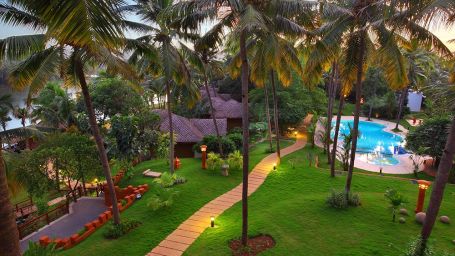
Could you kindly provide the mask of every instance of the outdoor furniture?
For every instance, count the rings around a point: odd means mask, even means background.
[[[149,169],[148,169],[144,171],[143,174],[145,177],[158,178],[162,175],[161,174],[160,172],[154,172]]]

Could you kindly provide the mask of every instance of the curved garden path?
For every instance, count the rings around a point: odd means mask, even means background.
[[[187,248],[201,235],[204,230],[210,226],[210,219],[212,216],[216,218],[226,210],[241,200],[242,190],[242,183],[236,187],[206,204],[185,221],[148,254],[146,256],[177,256],[182,255]],[[248,195],[250,195],[256,191],[262,184],[265,180],[267,176],[273,168],[273,165],[277,159],[276,154],[270,154],[257,164],[250,173],[248,179]],[[294,144],[281,150],[281,155],[284,156],[300,149],[304,147],[307,141],[303,138],[298,138]]]

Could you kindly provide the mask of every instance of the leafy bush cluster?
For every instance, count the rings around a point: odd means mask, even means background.
[[[357,193],[353,193],[351,192],[347,195],[347,199],[345,191],[340,191],[332,190],[330,194],[327,198],[326,202],[330,207],[338,209],[344,209],[350,206],[356,207],[360,205],[361,205],[360,197]]]
[[[105,230],[103,234],[104,237],[108,239],[116,239],[126,234],[143,223],[139,222],[141,221],[131,219],[133,220],[124,219],[120,224],[116,225],[112,222],[112,221],[108,223]]]
[[[178,194],[178,192],[171,188],[164,188],[160,186],[159,185],[148,200],[147,202],[147,206],[151,208],[154,212],[155,211],[164,207],[169,207],[174,203],[174,199]]]
[[[231,133],[223,137],[221,137],[221,141],[223,152],[223,154],[227,155],[237,150],[241,150],[243,141],[242,139],[242,135],[239,133]],[[201,142],[197,143],[193,148],[194,151],[199,152],[200,152],[200,146],[202,145],[206,145],[207,147],[207,151],[209,152],[220,153],[219,151],[218,140],[217,136],[213,135],[208,135],[203,138]]]
[[[227,162],[229,165],[229,169],[232,170],[242,170],[243,164],[243,157],[240,151],[234,151],[234,152],[229,154],[227,161]]]
[[[48,199],[48,197],[46,196],[41,196],[43,197],[38,197],[34,198],[34,201],[33,201],[37,208],[37,214],[39,215],[43,214],[49,210]]]
[[[179,176],[176,174],[171,174],[167,172],[162,173],[162,174],[160,178],[154,180],[156,181],[153,181],[162,187],[165,188],[173,187],[171,186],[178,184],[182,184],[186,182],[186,178]]]
[[[216,153],[210,152],[209,154],[208,152],[207,162],[207,166],[208,170],[213,171],[220,170],[223,163],[224,162],[220,155]]]
[[[56,244],[53,243],[48,245],[49,246],[41,246],[40,244],[30,241],[29,242],[28,248],[27,251],[22,255],[25,256],[52,256],[56,255],[57,252],[56,248]]]

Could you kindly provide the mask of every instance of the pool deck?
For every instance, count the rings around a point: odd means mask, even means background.
[[[408,157],[412,154],[403,154],[401,155],[395,155],[394,157],[399,160],[399,164],[391,166],[386,165],[382,166],[382,172],[388,174],[413,174],[413,165],[412,160]],[[384,131],[405,137],[408,132],[402,125],[398,125],[401,132],[395,132],[391,131],[395,128],[396,123],[392,122],[373,118],[370,121],[375,123],[385,125]],[[379,173],[381,166],[368,163],[362,160],[364,154],[356,153],[356,159],[354,165],[357,168],[373,172]],[[355,118],[352,116],[342,116],[341,120],[352,120]],[[319,121],[316,130],[319,131],[324,128]],[[323,147],[322,141],[316,140],[316,146]],[[365,121],[370,122],[364,117],[360,117],[360,121]],[[332,121],[336,121],[336,116],[334,116]],[[424,166],[422,164],[421,168]]]

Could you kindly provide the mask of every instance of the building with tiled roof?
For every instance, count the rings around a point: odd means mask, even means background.
[[[192,149],[194,145],[202,140],[206,135],[216,135],[215,127],[212,119],[192,119],[173,114],[172,115],[172,119],[174,132],[176,136],[175,156],[180,157],[193,157],[194,153]],[[160,130],[163,132],[169,132],[169,117],[166,109],[157,109],[152,111],[160,116]],[[216,119],[220,135],[226,135],[227,131],[227,119]]]
[[[242,126],[242,106],[241,102],[239,102],[231,98],[230,94],[221,94],[216,92],[213,87],[209,89],[215,114],[215,118],[227,118],[227,129],[230,130],[233,128]],[[200,93],[202,98],[208,102],[207,94],[205,89],[201,89]]]

